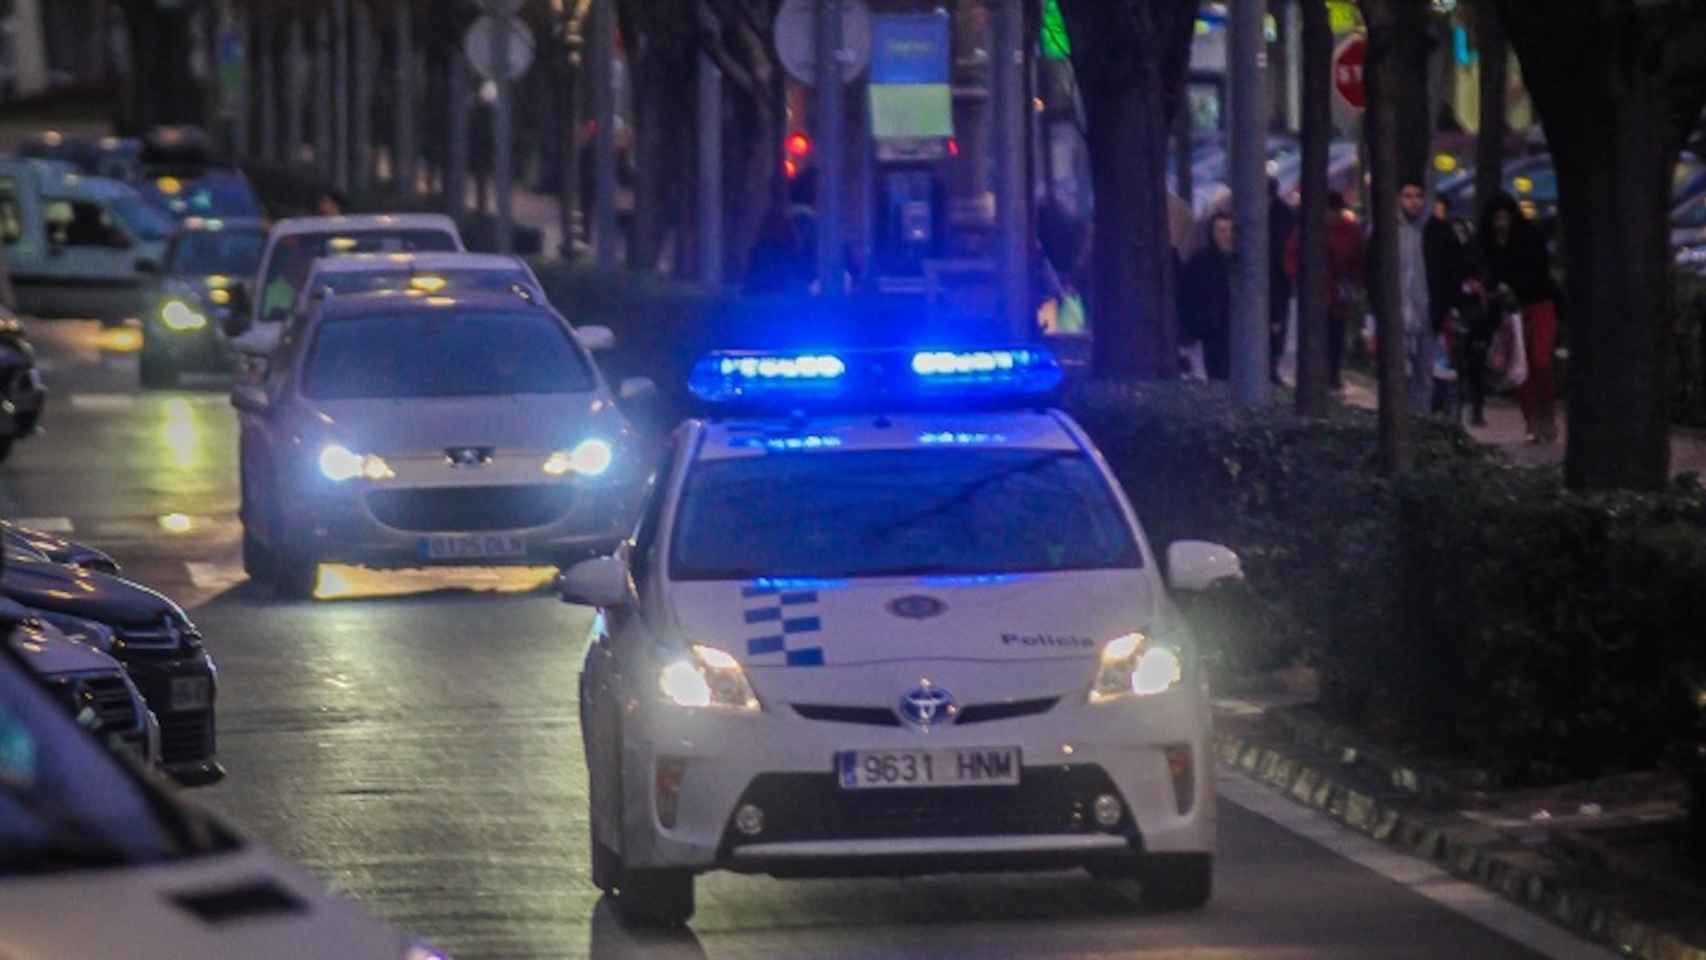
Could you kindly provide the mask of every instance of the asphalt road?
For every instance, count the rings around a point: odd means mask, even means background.
[[[1157,914],[1138,907],[1135,889],[1103,885],[1077,874],[794,882],[720,875],[699,881],[700,909],[689,934],[659,940],[625,933],[587,880],[586,776],[576,720],[576,675],[588,614],[538,590],[539,576],[497,573],[380,575],[338,568],[322,571],[322,589],[343,598],[283,604],[243,580],[238,560],[234,418],[220,385],[152,395],[137,392],[134,360],[125,339],[85,323],[34,326],[52,396],[43,434],[22,443],[0,473],[0,511],[106,547],[137,577],[190,606],[221,668],[219,723],[226,782],[191,792],[374,911],[465,958],[604,957],[1111,957],[1270,958],[1595,956],[1569,945],[1533,950],[1464,915],[1478,914],[1549,932],[1453,883],[1402,867],[1379,872],[1328,849],[1327,822],[1282,825],[1255,811],[1248,784],[1223,784],[1217,897],[1201,913]]]

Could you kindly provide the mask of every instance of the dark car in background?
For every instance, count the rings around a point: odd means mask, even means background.
[[[133,182],[141,176],[141,142],[135,138],[105,137],[96,138],[67,135],[55,130],[45,130],[23,141],[16,150],[17,156],[68,162],[83,174]]]
[[[143,314],[143,344],[139,359],[140,382],[146,388],[173,387],[185,371],[224,372],[231,368],[231,351],[222,326],[233,310],[244,306],[242,288],[253,277],[266,243],[267,227],[258,219],[189,218],[167,246],[156,299]]]
[[[153,128],[143,137],[139,160],[141,178],[138,185],[145,197],[180,222],[190,218],[257,219],[264,217],[264,208],[246,176],[236,169],[217,161],[205,132],[196,127],[172,126]]]
[[[113,575],[54,562],[47,555],[27,548],[21,537],[6,537],[0,595],[22,605],[70,637],[113,655],[124,667],[159,722],[161,767],[182,783],[192,785],[215,782],[224,775],[216,759],[215,709],[218,672],[198,629],[176,603],[149,588]]]

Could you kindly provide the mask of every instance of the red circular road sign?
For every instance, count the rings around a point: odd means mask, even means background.
[[[1341,101],[1352,110],[1361,111],[1365,109],[1367,100],[1364,79],[1364,67],[1367,51],[1367,39],[1365,34],[1355,33],[1345,38],[1335,49],[1332,59],[1332,72],[1334,88]]]

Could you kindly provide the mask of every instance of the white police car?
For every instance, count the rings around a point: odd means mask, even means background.
[[[1036,405],[1060,380],[1055,359],[1039,349],[791,354],[713,354],[694,368],[692,391],[725,413],[681,425],[635,530],[614,556],[582,561],[558,579],[565,600],[597,607],[581,679],[582,728],[591,782],[592,878],[630,922],[677,924],[692,915],[694,875],[718,869],[789,877],[1086,867],[1099,876],[1140,878],[1152,903],[1198,907],[1210,897],[1215,839],[1209,703],[1201,670],[1142,528],[1098,451],[1068,415]],[[1240,573],[1237,558],[1222,547],[1189,541],[1167,551],[1172,590],[1197,590]]]

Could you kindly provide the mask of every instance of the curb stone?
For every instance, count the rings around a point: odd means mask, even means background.
[[[1216,732],[1217,751],[1222,764],[1271,787],[1300,804],[1322,812],[1359,833],[1417,856],[1550,920],[1581,937],[1637,960],[1706,960],[1706,946],[1687,943],[1679,937],[1635,919],[1594,892],[1571,885],[1555,863],[1492,830],[1473,826],[1453,827],[1425,821],[1413,811],[1415,795],[1428,793],[1422,777],[1394,778],[1392,797],[1370,792],[1365,787],[1348,785],[1330,763],[1293,755],[1234,732]],[[1344,765],[1358,762],[1354,749],[1327,751]],[[1410,804],[1393,803],[1393,797],[1411,800]]]

